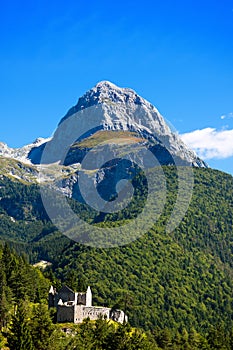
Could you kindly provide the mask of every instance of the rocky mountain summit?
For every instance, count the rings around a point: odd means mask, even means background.
[[[167,165],[176,163],[178,165],[189,165],[199,167],[206,167],[205,162],[198,158],[196,154],[186,146],[180,138],[177,133],[171,131],[164,119],[155,107],[131,89],[125,88],[120,88],[113,84],[107,81],[102,81],[93,88],[80,97],[76,105],[72,107],[60,122],[57,130],[54,136],[60,139],[64,138],[64,131],[63,124],[67,130],[67,124],[72,120],[72,129],[77,127],[78,133],[75,146],[69,151],[65,161],[66,165],[74,163],[80,163],[85,155],[93,145],[97,145],[99,141],[125,138],[127,133],[131,133],[135,141],[135,137],[138,137],[138,142],[144,142],[156,156],[161,165]],[[40,152],[44,150],[44,145],[32,149],[28,156],[34,164],[40,163]],[[110,132],[117,132],[110,137]]]
[[[185,145],[177,133],[171,131],[171,130],[159,112],[153,105],[137,94],[134,90],[127,88],[121,88],[108,81],[102,81],[88,91],[80,98],[75,106],[71,108],[61,120],[58,127],[58,131],[63,123],[73,116],[80,130],[85,129],[85,124],[90,124],[90,130],[80,137],[77,137],[76,147],[80,141],[83,141],[91,136],[93,142],[93,134],[97,134],[96,135],[96,144],[101,134],[101,139],[111,139],[107,133],[109,131],[121,131],[121,134],[115,134],[113,138],[126,138],[122,132],[132,133],[132,137],[139,137],[143,141],[148,142],[153,151],[159,158],[160,164],[167,164],[172,163],[171,156],[179,159],[182,164],[190,165],[200,167],[206,167],[205,162],[198,158],[196,154]],[[41,154],[46,144],[50,139],[39,138],[31,144],[17,149],[9,148],[5,143],[0,143],[0,155],[6,157],[13,158],[25,162],[30,162],[34,164],[40,163]],[[98,134],[96,133],[104,130],[106,133]],[[83,144],[79,143],[83,151]],[[164,153],[164,158],[159,154]],[[87,140],[85,146],[89,146]],[[165,157],[169,153],[171,157]],[[93,128],[92,125],[92,117],[93,119]]]
[[[112,160],[122,158],[126,155],[130,161],[134,162],[136,158],[142,157],[140,151],[145,148],[152,152],[160,165],[182,165],[198,167],[207,167],[206,163],[199,158],[195,153],[186,146],[177,133],[172,131],[159,112],[154,106],[131,89],[127,88],[121,88],[108,81],[102,81],[83,95],[61,120],[52,138],[46,139],[39,138],[31,144],[17,149],[9,148],[5,143],[0,143],[0,157],[17,160],[36,169],[43,161],[44,150],[51,149],[52,156],[45,162],[59,164],[65,167],[73,167],[67,173],[73,173],[76,183],[78,171],[86,169],[83,161],[88,154],[94,152],[97,162],[92,166],[92,170],[98,167],[105,152]],[[116,170],[117,164],[121,168],[125,166],[124,162],[112,161],[110,165],[107,161],[106,167],[113,178],[118,177]],[[103,177],[103,166],[97,180]],[[65,182],[72,183],[66,177]],[[144,162],[139,160],[140,165]]]

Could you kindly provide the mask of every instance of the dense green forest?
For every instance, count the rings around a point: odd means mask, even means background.
[[[31,266],[24,257],[19,256],[6,245],[0,248],[0,262],[1,266],[0,275],[0,349],[19,350],[108,350],[151,350],[170,349],[179,350],[184,349],[189,350],[204,349],[202,350],[220,349],[231,350],[233,345],[233,329],[226,330],[222,322],[215,326],[211,326],[202,334],[197,332],[193,326],[189,331],[185,328],[173,329],[156,327],[146,332],[139,328],[132,328],[128,323],[123,325],[101,319],[94,322],[87,319],[80,325],[55,323],[55,309],[48,310],[47,303],[48,288],[51,282],[59,285],[59,281],[48,271],[43,273],[38,269]]]
[[[11,276],[7,275],[13,268],[1,268],[1,279],[9,292],[4,292],[9,296],[6,305],[16,305],[14,298],[21,292],[19,299],[27,299],[32,303],[45,304],[48,279],[59,286],[64,283],[77,290],[82,290],[91,285],[95,303],[112,307],[117,305],[126,310],[132,327],[136,327],[135,331],[124,326],[114,327],[103,320],[96,324],[88,323],[78,327],[74,331],[76,335],[68,345],[65,337],[61,346],[65,349],[83,349],[79,342],[86,337],[86,349],[115,349],[109,345],[114,337],[126,339],[124,345],[116,345],[118,349],[232,349],[233,291],[233,236],[232,232],[233,204],[233,179],[230,175],[209,169],[194,169],[195,181],[192,199],[188,211],[180,224],[171,235],[166,232],[165,227],[176,199],[177,189],[177,172],[171,167],[164,167],[167,184],[167,196],[165,208],[157,223],[141,238],[125,246],[108,249],[102,249],[87,247],[74,242],[60,234],[48,219],[41,202],[38,186],[29,185],[4,177],[0,178],[0,217],[1,221],[0,236],[2,243],[6,241],[20,254],[25,253],[31,264],[42,259],[50,261],[53,265],[43,274],[30,266],[24,256],[18,257],[13,253],[15,261],[19,261],[15,274]],[[137,215],[145,200],[144,180],[141,176],[132,180],[139,186],[132,203],[118,214],[106,215],[90,212],[82,205],[70,200],[71,206],[95,225],[120,225]],[[93,339],[97,339],[96,330],[99,326],[105,329],[105,335],[95,345]],[[18,266],[28,268],[28,282],[23,279],[24,274]],[[53,330],[50,337],[61,330],[51,325]],[[11,307],[8,314],[11,319],[14,313]],[[24,288],[16,286],[23,281]]]
[[[47,306],[47,297],[48,287],[51,282],[60,284],[51,273],[45,272],[44,275],[50,275],[50,280],[44,276],[41,271],[29,265],[25,258],[19,256],[14,252],[10,250],[8,244],[0,248],[0,261],[1,265],[0,278],[0,348],[14,350],[46,350],[61,349],[72,350],[76,349],[83,350],[106,350],[131,350],[188,349],[192,350],[199,349],[232,349],[233,341],[233,331],[224,329],[224,324],[220,323],[215,327],[211,327],[203,334],[199,333],[192,327],[188,332],[186,328],[173,329],[154,327],[150,332],[146,332],[140,329],[133,328],[128,324],[122,325],[100,319],[95,322],[87,320],[80,325],[70,325],[72,324],[60,325],[54,324],[54,310],[49,312]],[[64,329],[69,329],[68,333],[63,332]]]

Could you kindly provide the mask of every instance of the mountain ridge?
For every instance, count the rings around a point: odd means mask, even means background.
[[[140,96],[133,90],[129,88],[121,88],[110,82],[106,81],[98,82],[92,89],[87,91],[84,95],[80,97],[77,103],[74,107],[70,108],[66,115],[62,118],[58,125],[58,130],[70,117],[75,115],[81,129],[81,124],[86,122],[87,117],[98,121],[99,126],[94,130],[90,129],[86,135],[82,135],[85,140],[99,130],[110,131],[124,131],[135,132],[142,138],[148,140],[148,146],[163,148],[170,153],[170,155],[180,159],[184,163],[199,167],[207,167],[207,164],[203,161],[191,150],[184,144],[177,133],[172,132],[159,112],[152,104]],[[31,144],[25,146],[21,148],[15,149],[8,147],[5,143],[0,143],[0,155],[22,161],[22,162],[36,165],[40,163],[42,153],[47,143],[51,141],[56,134],[56,131],[52,138],[47,139],[39,138]],[[164,159],[159,159],[162,165]],[[84,119],[81,114],[85,111]]]

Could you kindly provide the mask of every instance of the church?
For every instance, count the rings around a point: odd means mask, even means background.
[[[67,286],[64,286],[57,292],[55,288],[51,285],[49,292],[49,308],[56,307],[57,311],[57,323],[65,323],[69,322],[74,323],[82,323],[84,319],[88,318],[91,320],[96,320],[101,317],[107,320],[112,320],[121,323],[127,322],[128,318],[122,310],[117,310],[106,307],[92,305],[92,293],[89,285],[86,292],[75,292]]]

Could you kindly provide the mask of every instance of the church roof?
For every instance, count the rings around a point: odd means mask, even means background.
[[[59,293],[64,292],[69,292],[74,293],[74,291],[66,285],[63,285],[61,289],[60,288]]]

